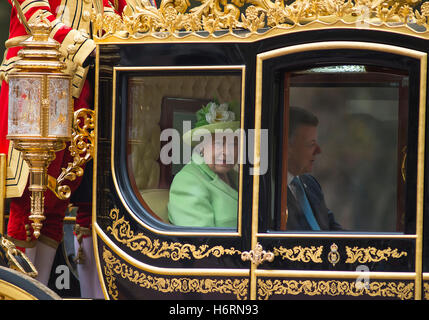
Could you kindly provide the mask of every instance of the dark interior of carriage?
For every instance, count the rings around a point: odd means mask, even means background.
[[[300,106],[316,114],[320,121],[318,142],[322,150],[316,162],[313,174],[321,182],[327,205],[334,213],[337,220],[349,231],[403,232],[404,226],[406,180],[405,175],[408,119],[408,90],[409,80],[407,72],[399,70],[358,65],[343,65],[308,69],[284,74],[284,124],[288,121],[288,106]],[[285,194],[286,170],[283,170],[282,185],[282,194]],[[281,197],[281,207],[286,207],[287,197]],[[283,153],[283,164],[287,168],[287,154]],[[283,139],[287,140],[287,135],[283,131]],[[282,130],[287,131],[287,125]]]

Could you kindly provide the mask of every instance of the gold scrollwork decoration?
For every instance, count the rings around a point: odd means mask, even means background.
[[[378,262],[382,260],[386,260],[386,261],[390,258],[398,259],[404,256],[407,257],[407,252],[403,251],[399,252],[398,249],[392,249],[389,247],[385,249],[378,249],[374,247],[361,248],[357,247],[353,247],[353,248],[346,246],[346,250],[347,258],[346,263],[352,263],[357,262],[361,263],[374,262]]]
[[[112,220],[112,225],[107,227],[107,231],[119,242],[125,245],[133,251],[137,251],[152,259],[167,258],[176,261],[184,259],[201,259],[213,256],[218,258],[224,255],[228,255],[241,254],[241,251],[232,248],[226,249],[222,246],[209,247],[208,245],[202,245],[198,247],[191,244],[184,244],[176,242],[169,242],[165,241],[161,242],[157,239],[152,239],[142,233],[135,234],[128,221],[126,221],[124,217],[120,217],[119,210],[118,208],[112,208],[109,215]]]
[[[83,108],[74,112],[72,139],[69,148],[70,153],[73,158],[73,162],[68,164],[67,168],[62,168],[62,172],[57,179],[50,176],[48,178],[48,188],[55,193],[59,199],[65,200],[70,198],[71,192],[69,185],[62,185],[66,180],[73,181],[78,177],[82,176],[84,172],[83,166],[91,160],[94,154],[95,136],[94,137],[95,119],[95,113],[92,109]]]
[[[238,300],[243,300],[247,299],[249,279],[217,279],[203,278],[177,277],[164,277],[156,276],[144,273],[129,266],[118,259],[110,251],[103,247],[103,252],[102,256],[105,263],[103,270],[108,293],[112,299],[116,300],[120,297],[116,283],[117,276],[123,278],[140,287],[166,293],[196,293],[207,294],[211,293],[226,294],[233,294]]]
[[[172,35],[178,35],[178,32],[193,33],[200,31],[207,32],[209,36],[216,36],[215,31],[226,31],[233,35],[235,30],[248,31],[252,34],[256,34],[265,28],[297,28],[314,22],[318,22],[324,25],[332,25],[339,22],[350,25],[354,24],[358,27],[381,26],[396,28],[400,26],[406,26],[409,30],[417,32],[409,26],[413,24],[426,28],[421,33],[427,32],[429,28],[429,3],[425,2],[419,7],[421,0],[294,0],[196,0],[201,3],[191,8],[189,0],[162,0],[159,8],[155,8],[147,1],[142,0],[137,3],[129,3],[124,9],[121,17],[93,12],[91,18],[94,25],[94,36],[102,39],[112,34],[121,38],[140,37],[149,34],[162,38]]]
[[[263,300],[267,300],[273,295],[287,295],[326,296],[348,296],[357,297],[366,295],[372,297],[384,297],[397,298],[403,300],[408,300],[413,298],[414,294],[414,283],[376,281],[374,280],[369,283],[368,287],[361,286],[357,287],[355,281],[337,280],[282,280],[258,279],[258,299]]]
[[[314,246],[308,247],[296,246],[292,248],[286,248],[282,247],[272,249],[275,256],[280,256],[285,259],[292,261],[304,262],[305,263],[311,262],[316,263],[322,263],[321,255],[323,251],[323,246],[316,247]]]

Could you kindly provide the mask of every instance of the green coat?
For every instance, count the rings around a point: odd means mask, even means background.
[[[237,228],[238,191],[227,184],[203,162],[203,158],[196,154],[192,154],[192,161],[185,165],[180,172],[177,173],[171,185],[168,205],[169,219],[172,224],[181,226],[210,227]]]

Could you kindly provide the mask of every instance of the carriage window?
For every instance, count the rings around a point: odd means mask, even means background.
[[[405,177],[407,142],[408,108],[408,74],[397,70],[360,66],[336,66],[306,70],[284,74],[284,112],[282,170],[283,177],[280,208],[281,216],[278,222],[278,229],[287,231],[310,230],[389,232],[404,232],[405,196]]]
[[[179,71],[164,71],[138,74],[128,78],[128,173],[136,195],[146,212],[165,223],[177,226],[194,227],[237,228],[238,221],[239,163],[239,138],[242,101],[242,70],[238,68],[232,70],[208,71],[183,70]]]

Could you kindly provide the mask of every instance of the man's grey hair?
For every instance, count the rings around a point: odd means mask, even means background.
[[[318,126],[319,121],[316,115],[309,111],[300,107],[291,106],[289,109],[289,128],[288,135],[289,139],[291,139],[297,128],[302,125],[314,126]]]

